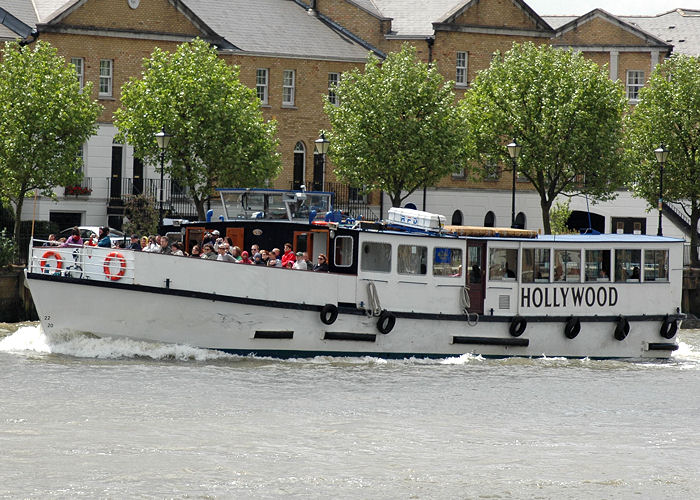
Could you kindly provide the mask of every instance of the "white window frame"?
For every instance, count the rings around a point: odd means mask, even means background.
[[[256,92],[258,97],[261,101],[263,105],[267,105],[269,95],[268,91],[269,87],[269,69],[265,68],[258,68],[256,71]]]
[[[282,106],[294,106],[295,102],[295,70],[284,70],[283,75],[283,95]]]
[[[629,101],[637,102],[639,99],[639,93],[640,89],[644,86],[645,80],[645,72],[640,70],[627,70],[626,75],[626,91],[627,97]]]
[[[113,68],[114,64],[112,59],[101,59],[99,66],[99,96],[104,97],[111,97],[113,94]]]
[[[339,106],[339,99],[336,92],[336,88],[340,81],[341,73],[335,72],[328,72],[328,101],[335,106]]]
[[[456,65],[455,82],[456,86],[461,87],[468,87],[468,52],[464,51],[457,51],[456,56]]]
[[[84,86],[84,59],[79,57],[71,58],[71,63],[75,69],[80,88],[81,90]]]

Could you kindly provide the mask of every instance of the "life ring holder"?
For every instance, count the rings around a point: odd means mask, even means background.
[[[668,313],[664,319],[664,320],[660,329],[660,336],[666,339],[671,339],[676,335],[678,327],[677,321],[674,319],[670,319]]]
[[[573,339],[579,334],[581,329],[581,325],[580,318],[572,316],[574,315],[570,316],[565,325],[564,332],[565,336],[569,339]]]
[[[113,281],[117,281],[121,279],[124,275],[126,270],[126,261],[124,257],[121,253],[115,251],[108,254],[104,261],[103,269],[105,276],[109,279]],[[110,269],[110,264],[113,259],[118,259],[120,263],[119,271],[113,275]]]
[[[331,304],[326,304],[321,308],[320,315],[321,322],[326,325],[330,325],[334,323],[338,316],[338,309],[335,305]]]
[[[43,274],[49,272],[45,270],[46,266],[46,262],[49,258],[53,257],[56,261],[56,270],[62,269],[63,264],[61,255],[57,252],[52,250],[47,250],[42,256],[40,263],[40,270]]]
[[[517,315],[512,319],[509,328],[509,332],[511,336],[515,337],[519,337],[524,332],[527,327],[527,320],[521,316]]]
[[[620,315],[617,320],[615,329],[614,334],[614,338],[619,341],[623,341],[628,335],[630,331],[630,325],[628,320],[624,316]]]
[[[396,322],[396,318],[395,314],[387,310],[383,310],[380,314],[377,323],[377,328],[379,332],[383,334],[387,334],[391,332],[394,327]]]

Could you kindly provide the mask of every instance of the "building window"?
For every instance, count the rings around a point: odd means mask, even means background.
[[[79,83],[81,90],[84,85],[84,62],[83,58],[71,58],[71,63],[74,67],[76,72],[77,79]]]
[[[104,59],[100,60],[99,75],[99,96],[112,96],[113,80],[113,61]]]
[[[495,182],[499,180],[501,172],[500,171],[500,167],[496,161],[488,161],[484,166],[484,180],[486,181]]]
[[[340,73],[328,73],[328,101],[332,104],[337,106],[339,103],[339,99],[336,93],[336,88],[339,82],[340,78]]]
[[[265,68],[258,68],[256,74],[256,90],[257,96],[261,101],[263,105],[268,104],[268,80],[269,70]]]
[[[483,222],[484,227],[495,227],[495,215],[493,211],[488,211],[485,216],[484,219],[484,224]]]
[[[645,78],[644,77],[645,75],[643,71],[629,70],[631,71],[627,71],[627,96],[628,100],[637,101],[639,98],[639,91],[644,85]]]
[[[284,70],[283,77],[283,100],[282,105],[293,106],[295,102],[295,70]]]
[[[455,82],[457,86],[467,86],[468,82],[467,77],[468,53],[460,51],[456,55],[456,75]]]

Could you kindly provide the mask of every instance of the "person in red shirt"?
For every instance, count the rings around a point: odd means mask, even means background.
[[[284,253],[281,259],[282,263],[282,267],[287,267],[287,263],[290,262],[293,264],[296,260],[296,254],[292,251],[292,247],[291,243],[284,243]]]

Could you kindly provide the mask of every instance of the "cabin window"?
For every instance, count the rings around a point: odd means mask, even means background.
[[[399,245],[397,254],[398,268],[398,274],[424,275],[427,273],[427,247],[414,245]]]
[[[436,276],[459,277],[462,275],[462,250],[455,248],[436,248],[434,249],[433,264],[433,275]]]
[[[644,281],[668,281],[668,250],[645,250],[644,255]]]
[[[581,265],[581,255],[579,250],[555,250],[554,255],[554,281],[571,281],[576,282],[580,281]]]
[[[550,272],[550,249],[530,248],[522,250],[522,270],[521,281],[525,283],[540,282],[549,282]]]
[[[361,267],[361,271],[380,272],[391,272],[391,245],[387,243],[373,242],[364,242],[362,246]]]
[[[615,249],[615,281],[619,282],[640,281],[640,270],[641,250]]]
[[[517,249],[491,248],[489,254],[489,280],[514,280],[517,272]]]
[[[350,236],[337,236],[334,240],[334,265],[337,267],[351,267],[353,260],[353,238]]]
[[[585,281],[610,281],[610,258],[611,254],[610,250],[586,250],[585,255]]]

